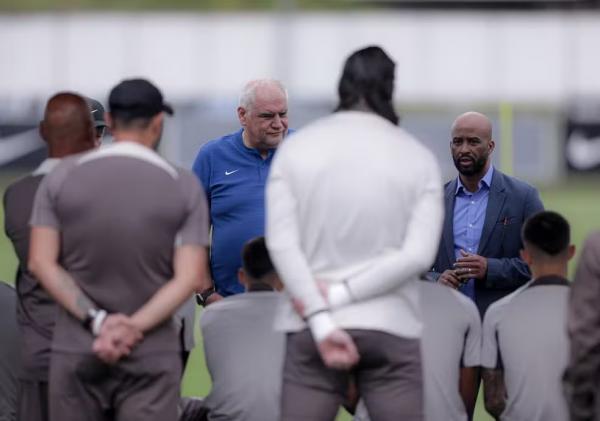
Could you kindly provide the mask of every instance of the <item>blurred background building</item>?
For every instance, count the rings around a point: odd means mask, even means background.
[[[335,104],[337,81],[344,58],[355,49],[371,44],[381,44],[397,62],[396,102],[405,126],[435,151],[448,178],[454,172],[448,153],[449,126],[456,115],[470,109],[482,110],[494,118],[498,146],[495,163],[508,172],[537,183],[550,184],[560,181],[571,171],[597,171],[600,167],[600,56],[597,52],[600,39],[600,4],[597,0],[463,1],[441,0],[336,1],[328,2],[289,0],[253,2],[233,1],[142,1],[48,0],[0,1],[0,91],[0,166],[29,167],[44,157],[35,128],[47,97],[60,90],[74,90],[105,101],[110,88],[124,77],[143,76],[156,82],[176,108],[176,116],[168,122],[162,152],[173,161],[189,168],[200,144],[237,126],[235,111],[237,95],[244,82],[252,78],[270,76],[280,79],[289,87],[291,126],[297,128],[331,111]]]

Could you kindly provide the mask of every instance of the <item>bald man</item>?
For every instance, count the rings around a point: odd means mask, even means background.
[[[48,157],[34,172],[8,186],[4,196],[5,230],[12,243],[19,262],[16,278],[16,287],[18,299],[17,317],[21,338],[21,354],[24,368],[19,379],[17,419],[25,421],[48,420],[47,392],[50,350],[56,308],[54,302],[27,268],[29,245],[29,221],[36,191],[44,176],[50,172],[63,157],[92,149],[95,144],[94,126],[87,103],[82,97],[71,93],[59,93],[50,98],[46,107],[44,117],[39,126],[40,133],[48,148]]]
[[[211,257],[210,266],[215,287],[201,293],[197,297],[201,304],[208,304],[220,298],[243,292],[244,288],[238,281],[237,271],[241,266],[241,251],[244,243],[252,238],[264,235],[265,205],[265,185],[273,157],[276,149],[288,133],[288,106],[286,89],[279,81],[267,79],[249,81],[242,90],[237,111],[241,129],[233,133],[208,142],[200,150],[193,166],[193,170],[200,180],[206,193],[209,206],[212,229]]]
[[[522,225],[529,216],[544,210],[538,191],[531,185],[502,173],[491,165],[491,156],[495,148],[492,132],[492,124],[488,117],[478,112],[468,112],[459,116],[452,125],[450,147],[453,160],[459,176],[445,185],[445,217],[442,236],[437,256],[429,277],[447,286],[457,289],[475,301],[482,317],[490,304],[521,286],[531,278],[529,267],[520,257],[519,253],[523,246],[520,233]]]

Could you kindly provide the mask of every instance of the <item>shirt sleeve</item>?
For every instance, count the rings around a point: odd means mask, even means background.
[[[483,325],[481,356],[481,366],[487,368],[494,369],[498,368],[499,358],[499,349],[497,337],[498,323],[500,308],[494,303],[487,311],[484,318]]]
[[[180,173],[180,174],[182,181],[182,188],[184,196],[186,199],[186,216],[178,233],[177,240],[177,245],[192,245],[209,246],[209,222],[207,202],[202,188],[196,178],[187,171]]]
[[[286,289],[292,297],[301,301],[304,307],[304,315],[310,316],[327,310],[328,306],[318,288],[300,243],[299,225],[297,211],[298,207],[289,178],[289,167],[286,162],[289,145],[282,145],[279,150],[271,166],[266,192],[266,206],[267,210],[266,227],[266,242],[271,258]],[[332,326],[328,321],[322,324]],[[314,329],[312,335],[316,335]]]
[[[60,231],[61,225],[56,208],[56,194],[59,184],[56,176],[63,172],[58,168],[56,170],[45,176],[37,190],[34,201],[30,222],[30,226],[41,226],[50,227]]]
[[[469,299],[459,293],[461,302],[466,312],[468,320],[468,329],[465,338],[462,366],[466,367],[476,367],[481,365],[482,326],[480,315],[474,303]]]
[[[206,200],[209,207],[211,199],[210,194],[211,172],[211,165],[209,145],[207,144],[201,147],[195,160],[192,168],[194,173],[200,182],[202,186],[206,196]]]

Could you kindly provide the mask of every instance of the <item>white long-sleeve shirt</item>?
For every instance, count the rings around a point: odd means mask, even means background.
[[[302,302],[314,336],[319,341],[336,327],[379,330],[404,337],[419,337],[422,329],[417,284],[418,276],[429,269],[437,251],[443,218],[442,181],[437,161],[431,153],[408,133],[373,113],[346,110],[319,120],[291,136],[279,149],[272,165],[267,186],[267,209],[266,238],[269,252],[288,293]],[[302,330],[306,325],[289,304],[279,311],[276,326],[287,331]],[[316,280],[329,284],[329,304],[319,291]]]

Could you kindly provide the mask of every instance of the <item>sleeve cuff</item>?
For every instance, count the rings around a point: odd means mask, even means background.
[[[327,300],[330,308],[335,309],[346,305],[352,302],[353,300],[348,287],[346,283],[335,283],[328,288],[327,295]]]
[[[320,342],[324,339],[335,330],[338,329],[328,311],[323,311],[311,316],[308,320],[308,324],[312,334],[313,338],[316,343]]]

